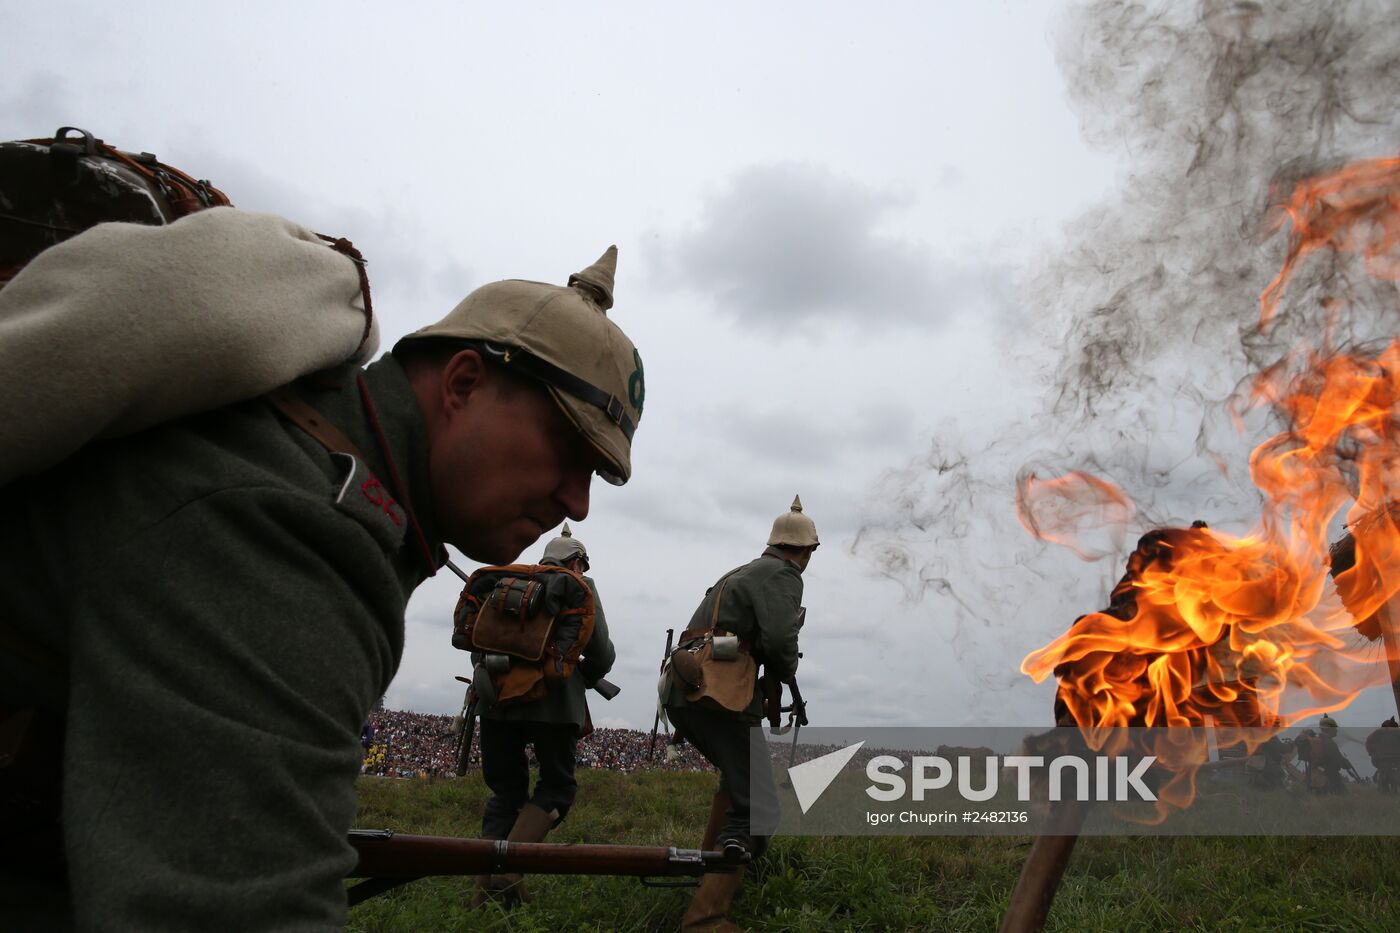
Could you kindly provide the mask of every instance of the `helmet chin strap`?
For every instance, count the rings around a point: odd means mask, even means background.
[[[489,355],[506,365],[516,368],[526,375],[553,387],[599,409],[618,427],[629,442],[633,439],[636,428],[636,424],[627,413],[621,400],[571,373],[518,347],[502,347],[489,342],[479,342],[478,346]]]

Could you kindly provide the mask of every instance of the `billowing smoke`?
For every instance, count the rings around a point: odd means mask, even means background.
[[[1275,206],[1299,179],[1362,158],[1400,151],[1400,20],[1393,2],[1206,2],[1202,6],[1100,0],[1074,7],[1059,25],[1056,51],[1087,140],[1123,157],[1122,186],[1114,201],[1089,211],[1067,228],[1067,243],[1025,277],[1025,302],[1038,311],[1039,330],[1013,355],[1051,361],[1042,372],[1043,403],[1022,421],[998,426],[995,442],[966,447],[945,431],[929,453],[888,474],[872,498],[873,515],[854,545],[880,572],[898,580],[911,598],[947,598],[955,645],[990,644],[987,628],[1033,647],[1039,635],[1062,631],[1076,614],[1098,608],[1122,567],[1123,549],[1110,545],[1099,565],[1080,564],[1071,553],[1034,542],[1014,521],[1016,483],[1081,469],[1122,486],[1138,506],[1125,546],[1151,526],[1203,519],[1238,532],[1259,510],[1245,466],[1271,415],[1256,410],[1237,425],[1242,381],[1306,339],[1316,342],[1330,319],[1334,346],[1358,346],[1394,329],[1395,283],[1376,283],[1339,260],[1319,257],[1292,284],[1277,317],[1261,330],[1259,295],[1278,272],[1287,248]],[[985,680],[1014,681],[1019,657],[1008,654],[973,671]]]
[[[1297,293],[1268,331],[1258,330],[1258,296],[1277,272],[1284,255],[1272,207],[1301,178],[1361,157],[1392,154],[1400,145],[1395,97],[1400,88],[1400,20],[1392,3],[1235,2],[1207,2],[1194,15],[1177,3],[1158,8],[1125,2],[1101,2],[1077,8],[1064,24],[1059,55],[1088,140],[1127,153],[1128,173],[1121,201],[1087,214],[1070,230],[1072,248],[1051,260],[1033,289],[1061,313],[1052,318],[1066,325],[1066,350],[1055,371],[1048,407],[1058,418],[1087,423],[1117,413],[1160,422],[1160,411],[1185,399],[1202,402],[1220,399],[1244,374],[1270,366],[1299,341],[1319,334],[1321,306]],[[1336,289],[1338,268],[1316,270],[1312,282]],[[1373,329],[1359,319],[1352,339]],[[1389,303],[1359,302],[1357,306],[1389,307]]]

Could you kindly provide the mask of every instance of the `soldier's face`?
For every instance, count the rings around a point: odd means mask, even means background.
[[[816,545],[811,547],[805,548],[801,556],[797,561],[800,570],[805,571],[816,549]]]
[[[430,443],[429,466],[437,523],[444,540],[461,549],[471,559],[487,563],[510,563],[547,531],[567,519],[582,521],[588,513],[590,482],[598,461],[592,447],[571,425],[543,386],[529,380],[504,377],[498,370],[478,366],[454,377],[451,363],[445,372],[449,398]]]

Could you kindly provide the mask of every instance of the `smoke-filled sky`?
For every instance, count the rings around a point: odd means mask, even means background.
[[[1283,261],[1283,237],[1270,233],[1270,188],[1354,158],[1400,150],[1400,12],[1394,3],[983,3],[608,5],[204,3],[172,16],[163,4],[0,3],[7,40],[0,81],[0,138],[30,138],[70,124],[213,181],[242,208],[275,212],[354,241],[368,257],[385,343],[442,315],[475,286],[506,276],[561,282],[616,242],[620,253],[614,316],[646,358],[647,402],[627,487],[595,484],[591,516],[574,529],[587,545],[618,653],[618,700],[594,703],[595,722],[649,727],[664,630],[683,627],[704,590],[720,574],[760,553],[771,521],[799,492],[824,541],[806,574],[803,686],[815,724],[1049,724],[1052,688],[1018,674],[1019,661],[1104,601],[1135,538],[1156,523],[1200,519],[1241,532],[1258,509],[1245,472],[1254,437],[1239,438],[1220,405],[1248,373],[1315,326],[1305,288],[1273,331],[1257,334],[1258,296]],[[1123,487],[1138,505],[1119,535],[1101,534],[1095,563],[1033,540],[1015,520],[1016,477],[1089,468]],[[445,573],[419,590],[408,609],[408,648],[387,704],[429,712],[454,711],[467,658],[448,645],[457,580]],[[1370,691],[1342,721],[1366,724],[1386,716],[1388,692]],[[1395,307],[1395,292],[1355,282],[1358,307]],[[1357,324],[1356,341],[1378,332],[1370,320]]]

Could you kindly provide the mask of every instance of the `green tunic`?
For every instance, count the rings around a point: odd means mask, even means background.
[[[10,656],[0,656],[4,703],[23,706],[49,698],[67,715],[63,815],[72,902],[50,904],[55,918],[70,910],[82,929],[339,929],[347,912],[342,877],[356,862],[345,836],[357,808],[353,787],[363,755],[358,733],[374,700],[384,693],[401,659],[404,604],[427,571],[421,547],[409,531],[350,372],[343,389],[307,394],[308,400],[350,436],[370,462],[335,457],[260,401],[246,402],[93,446],[51,471],[8,485],[9,506],[0,515],[0,585],[9,625],[67,657],[68,688]],[[388,443],[434,552],[423,419],[401,366],[388,356],[364,372]],[[23,882],[0,871],[0,901]]]
[[[561,723],[572,723],[582,729],[587,716],[587,690],[611,671],[616,655],[614,646],[610,639],[603,609],[595,583],[591,577],[583,576],[593,595],[595,610],[594,630],[576,669],[564,683],[538,700],[500,708],[488,706],[481,711],[481,717],[498,720]],[[473,663],[480,663],[481,654],[473,652]]]
[[[785,680],[794,675],[798,665],[799,615],[803,590],[802,575],[797,566],[769,548],[758,558],[732,571],[721,580],[725,583],[715,626],[737,635],[749,645],[755,660],[771,674]],[[684,640],[688,634],[709,628],[720,580],[708,590],[677,643]],[[753,700],[744,712],[728,714],[755,724],[762,719],[762,697],[755,682]],[[688,706],[685,688],[673,681],[664,705]]]

